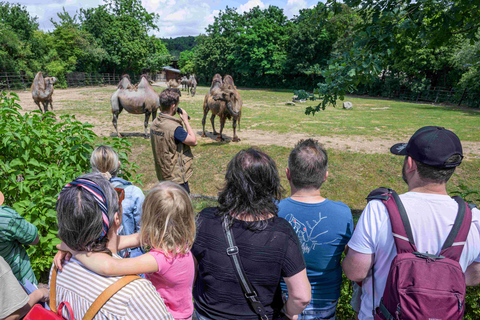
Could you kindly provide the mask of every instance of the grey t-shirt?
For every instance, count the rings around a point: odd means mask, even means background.
[[[21,286],[16,278],[13,273],[9,265],[1,255],[0,257],[0,319],[5,318],[17,310],[21,308],[29,301],[29,297]]]

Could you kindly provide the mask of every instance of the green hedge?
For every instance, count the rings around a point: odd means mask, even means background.
[[[18,96],[14,93],[1,92],[0,97],[0,189],[5,197],[5,203],[13,208],[28,221],[35,225],[38,229],[40,240],[36,246],[30,246],[27,250],[37,279],[43,282],[48,281],[48,271],[51,265],[53,257],[56,251],[55,245],[59,243],[57,236],[57,223],[55,207],[57,196],[65,184],[86,172],[90,169],[89,157],[95,146],[96,135],[91,129],[92,125],[75,120],[75,116],[65,115],[57,119],[51,111],[43,115],[38,111],[28,112],[22,115],[21,108],[18,104]],[[126,140],[115,138],[108,143],[119,153],[122,164],[123,177],[130,180],[137,169],[130,165],[126,156],[130,146]]]

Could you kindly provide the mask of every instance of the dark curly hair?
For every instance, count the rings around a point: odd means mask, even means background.
[[[278,210],[277,203],[281,198],[284,190],[280,183],[280,179],[276,165],[272,158],[265,153],[255,148],[251,148],[241,151],[234,156],[227,166],[227,171],[225,177],[225,187],[220,191],[218,199],[218,214],[229,220],[230,226],[233,222],[233,218],[249,218],[245,220],[250,220],[248,227],[252,230],[263,230],[267,225],[266,218],[271,214],[277,216]]]
[[[180,90],[177,88],[169,88],[162,91],[159,96],[159,100],[162,112],[163,111],[168,111],[173,104],[174,104],[178,105],[180,96],[181,96]]]

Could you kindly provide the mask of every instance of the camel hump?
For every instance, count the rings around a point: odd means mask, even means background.
[[[226,75],[223,80],[224,83],[227,83],[233,86],[235,86],[234,83],[233,79],[230,75]]]
[[[120,81],[117,85],[117,88],[120,89],[126,89],[132,86],[131,82],[130,81],[130,76],[128,74],[124,74],[126,75],[123,75],[121,80]]]
[[[34,79],[33,84],[38,90],[45,90],[45,81],[43,75],[43,74],[41,71],[37,73]]]
[[[212,86],[211,84],[212,88],[215,84],[219,84],[221,86],[223,83],[221,75],[217,73],[218,74],[215,74],[212,80]]]

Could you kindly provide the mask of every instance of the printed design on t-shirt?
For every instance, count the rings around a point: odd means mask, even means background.
[[[330,241],[321,243],[316,240],[319,236],[329,233],[327,229],[320,232],[320,222],[328,217],[327,216],[323,217],[320,211],[318,220],[313,220],[313,225],[310,224],[310,221],[302,222],[292,214],[286,215],[285,219],[291,224],[298,236],[301,244],[302,250],[304,254],[308,253],[312,250],[314,250],[317,245],[321,245],[333,243],[340,238],[336,238]]]

